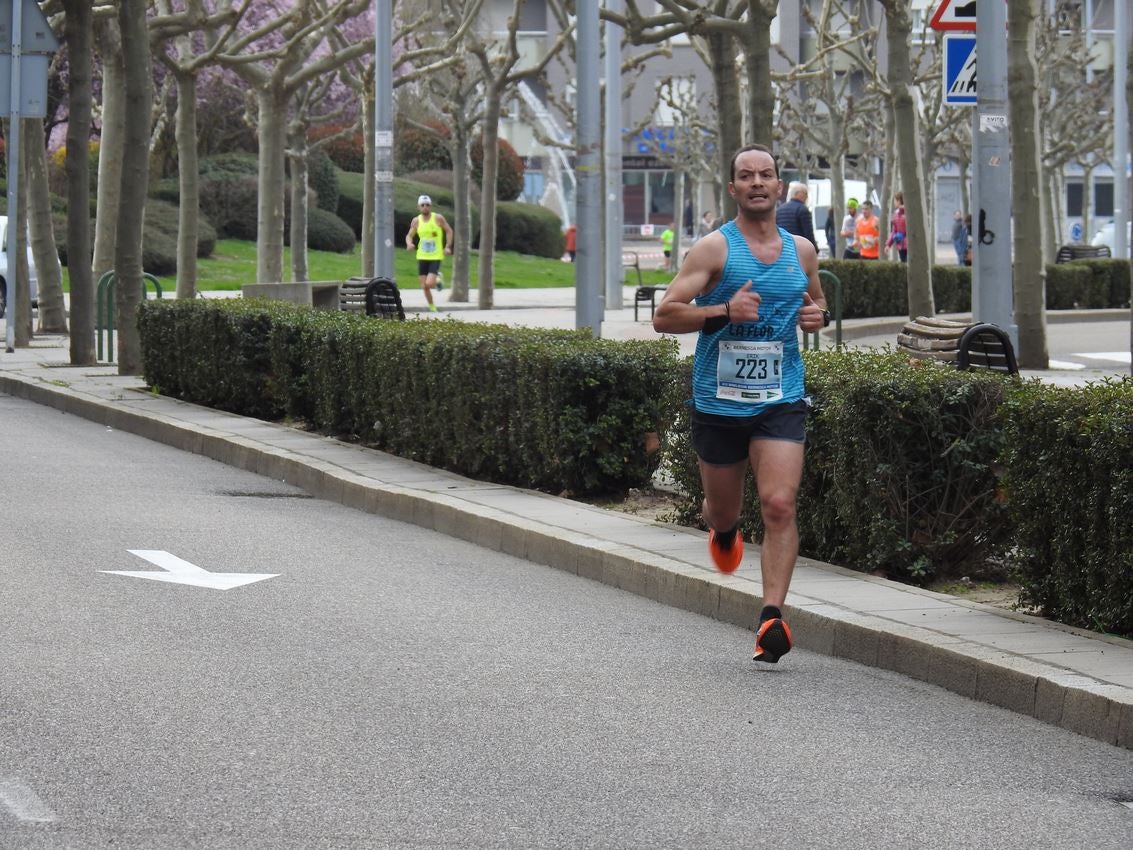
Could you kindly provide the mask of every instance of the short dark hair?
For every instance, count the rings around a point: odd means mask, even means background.
[[[771,157],[774,166],[776,178],[780,177],[776,158],[772,151],[767,147],[761,144],[752,144],[741,148],[735,152],[731,160],[730,169],[730,180],[734,182],[735,174],[735,166],[738,156],[746,152],[753,151],[758,151],[766,153]]]

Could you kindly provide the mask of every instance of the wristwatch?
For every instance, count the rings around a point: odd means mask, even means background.
[[[822,310],[823,320],[823,328],[827,327],[831,324],[832,318],[830,311],[827,309]]]

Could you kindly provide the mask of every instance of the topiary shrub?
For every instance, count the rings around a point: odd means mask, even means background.
[[[355,234],[351,226],[333,213],[317,207],[308,209],[308,245],[309,249],[346,253],[352,252],[356,244]]]
[[[523,162],[508,141],[499,138],[497,145],[498,155],[498,165],[496,198],[501,201],[511,201],[517,198],[523,190],[525,170]],[[483,188],[483,145],[482,138],[476,138],[471,147],[472,175],[475,183]]]
[[[212,179],[202,179],[200,187],[200,210],[215,226],[218,233],[224,237],[251,241],[256,239],[258,214],[258,181],[255,177],[223,175]]]
[[[333,214],[337,210],[340,196],[340,190],[337,175],[337,170],[328,155],[321,150],[311,151],[308,157],[308,187],[317,194],[317,207]]]
[[[177,238],[162,231],[148,230],[143,236],[142,253],[142,267],[144,271],[159,276],[166,276],[174,274],[177,269]]]
[[[144,234],[157,233],[170,237],[176,242],[179,231],[179,208],[169,203],[152,197],[147,199],[144,229]],[[198,231],[196,256],[201,257],[210,257],[215,248],[217,233],[205,216],[200,215],[197,221]]]
[[[361,131],[356,125],[329,124],[312,128],[307,135],[312,144],[322,142],[318,148],[326,153],[335,166],[347,172],[362,173],[364,169],[365,158],[364,141]]]
[[[214,179],[235,176],[257,176],[259,172],[258,158],[256,154],[240,152],[230,152],[202,158],[199,162],[199,173],[202,179]]]
[[[436,169],[451,170],[452,166],[451,157],[443,139],[448,136],[448,129],[438,122],[429,122],[432,132],[401,122],[395,134],[394,161],[395,174],[405,175],[413,172]]]
[[[508,250],[530,255],[556,259],[563,255],[564,239],[561,220],[552,211],[537,205],[518,202],[500,202],[497,207],[497,231],[496,246],[498,250]]]

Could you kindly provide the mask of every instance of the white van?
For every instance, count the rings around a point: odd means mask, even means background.
[[[9,279],[7,247],[7,232],[8,218],[0,215],[0,319],[6,315],[8,296],[7,283]],[[37,271],[31,249],[29,244],[27,249],[28,259],[30,300],[33,308],[38,307]]]

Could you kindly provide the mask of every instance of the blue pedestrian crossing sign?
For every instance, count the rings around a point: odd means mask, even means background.
[[[974,33],[949,32],[944,34],[943,40],[944,66],[943,84],[944,88],[944,103],[948,105],[975,105],[977,101],[976,50],[976,37]]]

